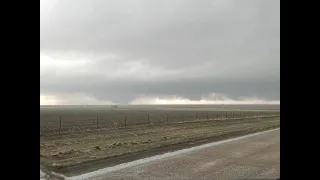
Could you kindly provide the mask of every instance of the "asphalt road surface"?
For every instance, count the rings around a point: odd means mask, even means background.
[[[250,179],[276,179],[280,178],[280,129],[268,131],[231,140],[215,143],[211,143],[204,146],[174,153],[171,155],[160,156],[152,160],[139,161],[130,163],[126,165],[107,168],[92,173],[84,174],[80,176],[69,178],[73,179],[112,180],[140,180],[144,179],[149,180],[203,180]]]

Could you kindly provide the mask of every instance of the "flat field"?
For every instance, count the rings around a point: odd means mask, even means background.
[[[89,130],[93,130],[107,128],[115,128],[139,125],[156,124],[162,124],[176,122],[193,121],[199,119],[213,119],[217,120],[235,118],[267,116],[279,115],[280,105],[159,105],[137,106],[139,105],[129,106],[123,105],[116,108],[109,106],[62,106],[58,107],[46,106],[40,106],[40,135],[44,135],[60,133],[69,133]]]
[[[51,168],[55,171],[66,174],[73,175],[81,172],[98,169],[99,167],[113,165],[143,157],[203,143],[263,130],[280,126],[280,106],[269,105],[253,106],[214,106],[120,106],[117,108],[112,108],[105,106],[98,106],[80,107],[76,106],[52,107],[40,107],[40,163],[44,166]],[[62,126],[60,129],[60,115],[61,117]]]

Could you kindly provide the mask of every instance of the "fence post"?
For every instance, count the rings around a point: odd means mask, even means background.
[[[207,121],[209,118],[208,113],[206,113]]]
[[[96,127],[98,130],[99,126],[98,121],[98,117],[97,115],[96,123]]]
[[[166,114],[166,120],[168,124],[168,114]]]
[[[125,113],[125,128],[127,125],[127,117]]]
[[[62,119],[61,121],[61,117],[60,115],[59,128],[59,133],[60,135],[61,127],[62,122],[61,123]]]

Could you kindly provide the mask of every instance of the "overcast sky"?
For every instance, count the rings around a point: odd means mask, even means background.
[[[101,0],[40,0],[40,104],[97,104],[120,103],[213,103],[225,101],[232,102],[280,102],[280,0],[274,0]]]

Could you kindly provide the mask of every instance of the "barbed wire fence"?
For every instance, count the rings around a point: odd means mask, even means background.
[[[90,115],[68,115],[70,114],[60,115],[40,116],[40,136],[52,135],[59,134],[67,134],[76,132],[91,131],[96,131],[104,129],[117,128],[127,128],[136,126],[151,125],[158,125],[180,123],[203,121],[208,121],[229,120],[257,118],[280,117],[280,111],[261,112],[249,111],[232,111],[220,112],[216,111],[204,112],[189,112],[187,113],[183,112],[179,112],[151,113],[132,113],[126,112],[110,114]]]

